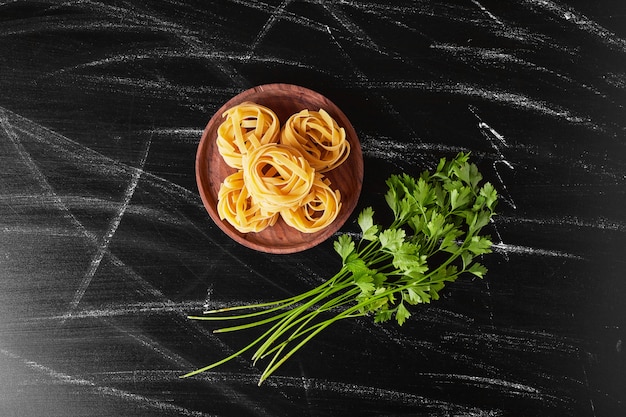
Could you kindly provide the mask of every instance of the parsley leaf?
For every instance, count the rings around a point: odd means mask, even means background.
[[[354,252],[355,245],[352,239],[349,235],[345,235],[345,234],[340,236],[334,243],[334,248],[336,252],[340,255],[344,264],[345,264],[347,259],[350,254]]]
[[[405,307],[403,303],[400,303],[397,308],[395,317],[399,325],[403,325],[405,321],[409,318],[411,314],[407,308]]]
[[[381,232],[378,238],[381,246],[381,250],[386,250],[392,253],[397,252],[403,244],[406,233],[403,229],[386,229]]]
[[[362,239],[370,241],[376,240],[379,227],[373,223],[374,210],[370,207],[366,207],[359,215],[357,221],[361,229],[362,233]]]

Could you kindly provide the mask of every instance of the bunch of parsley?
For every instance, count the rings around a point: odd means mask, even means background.
[[[488,182],[481,184],[482,177],[476,165],[469,162],[469,154],[461,153],[449,161],[442,157],[434,173],[425,171],[416,179],[406,174],[390,176],[387,181],[388,189],[385,198],[393,214],[393,222],[386,228],[374,222],[374,210],[369,206],[358,215],[358,224],[362,232],[357,243],[349,234],[340,235],[334,243],[334,248],[342,260],[342,267],[337,274],[321,285],[300,295],[273,302],[206,311],[204,316],[189,316],[198,320],[244,320],[244,323],[219,329],[214,332],[231,332],[265,325],[269,328],[244,348],[217,362],[184,375],[186,377],[206,371],[234,358],[255,347],[253,362],[269,357],[269,362],[260,377],[259,385],[272,374],[290,357],[316,335],[338,320],[371,315],[377,323],[393,319],[401,326],[411,314],[408,306],[437,300],[446,283],[454,281],[466,272],[482,279],[488,270],[475,259],[490,252],[492,243],[489,236],[479,234],[493,217],[498,195],[494,187]]]

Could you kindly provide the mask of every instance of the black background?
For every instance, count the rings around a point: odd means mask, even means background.
[[[395,2],[245,1],[136,1],[0,2],[0,416],[402,416],[449,415],[488,416],[626,416],[626,309],[625,118],[626,86],[626,2],[476,0]],[[303,291],[333,275],[340,263],[330,240],[308,251],[284,256],[257,253],[232,242],[211,222],[196,191],[194,157],[203,128],[216,110],[231,97],[252,86],[274,82],[293,83],[317,90],[338,104],[356,128],[364,152],[365,182],[357,211],[369,205],[384,213],[385,178],[393,173],[417,174],[442,158],[466,150],[503,196],[491,232],[496,251],[482,260],[490,268],[486,280],[465,279],[447,287],[440,301],[416,308],[405,326],[373,324],[369,318],[340,323],[320,335],[261,387],[256,385],[260,370],[243,358],[189,380],[178,376],[221,358],[251,340],[249,334],[213,336],[210,326],[187,320],[186,314],[201,312],[205,302],[213,306],[267,301]],[[355,213],[341,231],[356,232]]]

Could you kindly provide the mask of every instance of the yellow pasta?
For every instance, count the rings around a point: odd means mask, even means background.
[[[304,233],[313,233],[322,230],[333,222],[336,218],[341,208],[340,195],[339,191],[333,191],[330,185],[330,181],[321,174],[317,173],[311,191],[299,206],[282,210],[280,214],[286,224]]]
[[[310,193],[315,177],[315,171],[298,150],[279,144],[262,145],[243,156],[242,160],[244,181],[252,198],[264,212],[270,213],[277,212],[287,207],[293,207],[299,205],[304,198]]]
[[[337,217],[342,205],[340,191],[332,189],[330,181],[323,173],[335,168],[346,160],[350,152],[350,146],[344,129],[324,110],[315,111],[303,110],[291,116],[282,128],[275,113],[267,107],[251,102],[244,102],[223,112],[224,120],[217,129],[217,148],[227,165],[238,170],[223,180],[218,193],[217,209],[220,220],[225,220],[242,233],[261,232],[266,228],[275,225],[279,217],[289,226],[303,233],[315,233],[330,225]]]
[[[325,110],[313,111],[305,109],[292,115],[285,123],[280,132],[280,143],[287,145],[299,150],[315,170],[322,173],[333,169],[345,161],[349,155],[350,145],[346,137],[345,129],[339,125]]]
[[[279,141],[280,123],[275,113],[270,108],[251,102],[244,102],[225,111],[222,115],[225,119],[217,129],[217,148],[227,164],[236,169],[242,169],[241,156],[262,145]]]
[[[240,170],[235,173],[228,176],[221,185],[218,194],[217,210],[221,220],[225,220],[242,233],[259,232],[267,227],[275,224],[278,218],[278,213],[265,213],[255,204],[249,194],[243,178],[243,172]]]

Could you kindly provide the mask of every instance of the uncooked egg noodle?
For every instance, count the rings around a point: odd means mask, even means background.
[[[314,233],[330,225],[336,218],[341,208],[341,192],[332,189],[330,180],[322,173],[333,169],[346,160],[350,150],[344,131],[331,116],[322,109],[318,112],[304,110],[291,116],[288,123],[280,130],[278,119],[271,109],[251,102],[245,102],[223,112],[225,119],[218,129],[217,142],[218,150],[228,165],[237,169],[236,173],[229,175],[219,188],[217,210],[221,220],[225,220],[242,233],[257,232],[274,225],[280,216],[288,226],[305,233]]]
[[[336,218],[341,207],[340,196],[339,190],[334,191],[330,186],[330,181],[326,178],[321,173],[317,173],[311,191],[300,205],[294,208],[286,209],[280,212],[281,216],[287,225],[305,233],[313,233],[322,230],[333,222]]]
[[[345,128],[339,126],[335,120],[324,110],[314,111],[304,109],[298,113],[291,115],[280,131],[280,142],[300,150],[313,168],[319,172],[326,172],[341,164],[348,157],[350,150],[350,145],[346,138]]]
[[[236,169],[242,169],[241,156],[263,144],[278,142],[280,129],[280,124],[277,116],[272,110],[264,106],[251,102],[245,102],[228,109],[222,115],[225,119],[217,129],[217,145],[219,152],[228,165]]]
[[[244,180],[253,199],[257,201],[261,208],[270,212],[277,212],[285,208],[299,205],[311,190],[316,173],[303,156],[296,150],[281,144],[267,144],[259,147],[243,157],[243,170]]]
[[[265,214],[250,196],[243,178],[243,172],[240,170],[225,178],[220,187],[218,194],[217,212],[222,220],[226,220],[242,233],[259,232],[267,227],[275,224],[278,218],[278,213]]]

